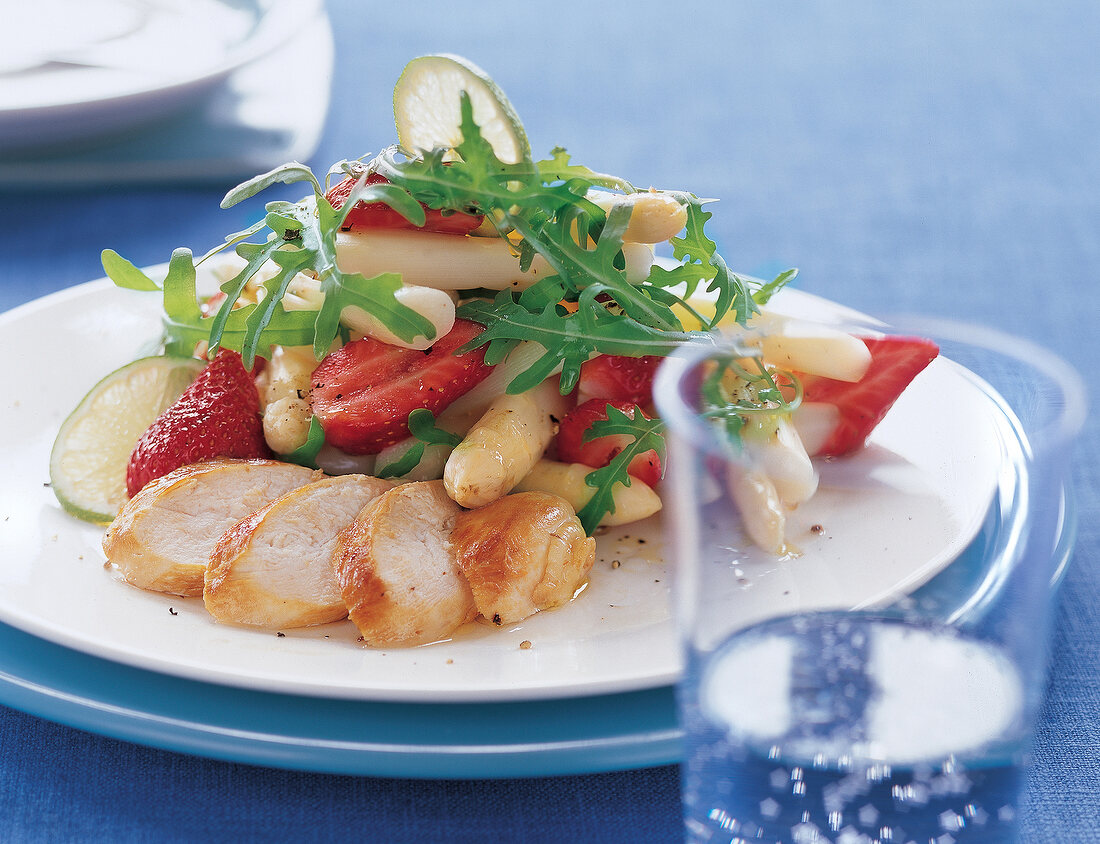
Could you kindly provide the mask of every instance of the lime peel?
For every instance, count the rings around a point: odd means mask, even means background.
[[[501,88],[481,68],[462,57],[450,54],[419,56],[408,63],[396,83],[393,98],[395,122],[399,144],[410,152],[427,151],[441,147],[452,149],[462,142],[460,102],[462,90],[469,95],[473,107],[474,119],[496,155],[504,163],[515,164],[532,159],[530,146],[520,118]]]
[[[205,365],[202,361],[190,358],[159,356],[138,359],[107,375],[92,388],[63,423],[55,440],[50,459],[51,487],[61,506],[72,515],[87,521],[105,524],[111,522],[126,500],[126,470],[130,455],[137,441],[157,416],[174,403]]]

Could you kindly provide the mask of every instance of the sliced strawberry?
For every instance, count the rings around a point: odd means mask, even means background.
[[[415,226],[402,215],[382,202],[368,202],[359,201],[346,216],[343,226],[344,230],[359,228],[373,229],[418,228],[427,231],[465,235],[480,226],[483,220],[482,216],[456,212],[445,213],[425,206],[426,222],[422,227]],[[334,208],[341,209],[357,182],[357,177],[349,177],[330,189],[325,196]],[[377,184],[388,183],[387,179],[379,174],[373,173],[366,177],[366,184]]]
[[[312,374],[311,408],[322,424],[327,442],[351,454],[373,454],[410,436],[406,420],[413,409],[426,408],[436,414],[487,376],[491,368],[484,363],[484,347],[459,355],[454,351],[484,331],[480,324],[459,319],[448,333],[427,350],[420,351],[401,348],[368,338],[351,342],[327,356]]]
[[[271,453],[264,438],[257,391],[252,378],[244,367],[239,354],[222,348],[173,405],[158,417],[140,438],[131,455],[127,469],[127,491],[131,497],[149,482],[181,466],[216,458],[247,458],[270,457]]]
[[[591,399],[578,406],[568,413],[560,423],[557,439],[558,458],[563,462],[580,463],[596,468],[606,466],[631,441],[629,436],[605,436],[585,441],[585,435],[594,422],[608,419],[607,408],[609,404],[634,419],[635,404],[631,402],[609,402],[603,399]],[[661,477],[661,462],[657,453],[652,450],[634,457],[627,469],[629,474],[650,486],[655,486]]]
[[[652,403],[652,382],[657,368],[663,359],[659,356],[634,357],[610,355],[600,355],[584,363],[581,368],[578,389],[579,395],[584,398],[600,398],[615,402],[627,402],[645,407]]]
[[[863,447],[868,437],[910,383],[938,354],[938,346],[924,338],[891,336],[880,338],[862,338],[872,354],[868,370],[860,381],[852,383],[811,375],[800,375],[806,402],[830,403],[840,411],[840,420],[817,454],[821,456],[840,456]]]

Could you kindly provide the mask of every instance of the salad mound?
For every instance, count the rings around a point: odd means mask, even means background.
[[[703,408],[742,458],[727,483],[742,512],[745,534],[768,552],[786,553],[785,514],[813,496],[818,478],[811,457],[857,450],[906,385],[936,353],[924,341],[862,338],[816,326],[810,330],[767,310],[769,299],[796,276],[792,268],[767,282],[732,272],[707,233],[708,202],[687,191],[645,189],[575,163],[560,146],[536,162],[513,106],[486,73],[459,56],[427,56],[411,61],[394,90],[398,143],[371,157],[337,162],[322,179],[299,162],[284,165],[230,190],[221,205],[228,208],[279,183],[305,184],[302,200],[268,202],[263,219],[197,258],[186,248],[174,251],[161,284],[110,249],[102,253],[105,272],[120,287],[158,292],[163,296],[164,357],[205,360],[236,373],[230,389],[224,377],[200,376],[146,432],[118,473],[141,479],[115,523],[152,525],[148,538],[128,538],[125,547],[182,542],[163,523],[200,484],[202,497],[230,496],[249,513],[230,519],[202,510],[203,549],[187,548],[189,570],[213,553],[201,584],[192,575],[186,594],[203,594],[219,620],[253,625],[288,616],[257,608],[294,600],[298,619],[329,619],[349,608],[367,643],[426,642],[479,614],[498,623],[568,602],[593,565],[598,528],[647,518],[658,512],[665,457],[662,421],[652,408],[652,378],[661,360],[686,343],[714,343],[718,328],[737,330],[749,351],[714,368],[703,381]],[[292,490],[271,480],[287,462],[318,471]],[[131,582],[151,588],[137,552],[113,561]],[[219,293],[203,299],[196,294],[197,268],[203,265],[221,281]],[[354,507],[330,482],[337,475],[353,475]],[[437,599],[391,604],[396,585]],[[237,433],[261,440],[241,450]]]

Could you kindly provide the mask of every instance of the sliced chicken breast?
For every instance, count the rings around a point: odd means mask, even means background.
[[[230,527],[213,548],[207,568],[203,595],[206,608],[217,621],[279,629],[309,626],[340,620],[348,614],[333,572],[331,560],[338,533],[353,521],[366,504],[393,487],[393,482],[359,474],[320,479],[288,493]]]
[[[385,493],[368,505],[340,536],[331,562],[346,606],[365,643],[371,646],[411,646],[444,639],[460,626],[474,619],[477,613],[470,588],[459,569],[450,540],[451,529],[461,509],[447,494],[441,480],[405,484]]]
[[[207,562],[217,540],[234,523],[289,491],[317,479],[321,473],[304,467],[270,460],[234,460],[226,459],[187,465],[149,483],[125,505],[104,536],[103,549],[110,563],[117,567],[128,582],[141,588],[185,596],[201,596]]]
[[[479,612],[497,625],[519,621],[539,611],[563,604],[570,600],[587,577],[595,559],[595,540],[587,536],[571,505],[559,496],[541,492],[522,492],[509,495],[478,509],[464,512],[457,517],[452,537],[461,570],[469,582]]]

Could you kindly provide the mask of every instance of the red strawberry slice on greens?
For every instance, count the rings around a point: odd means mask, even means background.
[[[633,402],[609,402],[603,399],[590,399],[569,412],[561,422],[556,442],[559,461],[573,463],[580,463],[595,468],[603,468],[631,442],[628,435],[610,435],[585,440],[586,434],[595,422],[608,419],[608,405],[614,407],[633,419],[636,409]],[[652,487],[658,483],[662,474],[661,461],[656,451],[651,450],[634,457],[626,471],[633,477]]]
[[[485,346],[459,355],[454,352],[483,332],[482,325],[458,318],[450,331],[427,350],[409,350],[369,338],[353,341],[328,355],[312,374],[311,407],[324,429],[326,441],[349,454],[373,454],[408,437],[408,416],[415,409],[426,408],[436,415],[486,377],[492,368],[484,363]]]
[[[839,412],[839,420],[823,444],[816,452],[816,456],[841,456],[862,448],[872,432],[912,381],[939,353],[936,343],[917,337],[887,336],[882,338],[862,337],[871,354],[871,361],[865,375],[857,382],[848,382],[800,373],[804,402],[833,404]]]
[[[185,465],[217,458],[262,458],[272,454],[264,438],[257,390],[238,353],[222,348],[174,404],[162,413],[142,435],[131,454],[126,472],[127,492],[131,497],[149,482]]]
[[[652,384],[655,373],[663,358],[655,355],[635,357],[612,355],[600,355],[587,361],[581,366],[578,384],[578,394],[582,401],[591,398],[600,398],[615,402],[627,402],[647,408],[652,402]]]
[[[383,202],[369,202],[359,201],[346,216],[343,225],[343,230],[366,229],[419,229],[432,232],[465,235],[479,227],[483,220],[483,216],[456,212],[445,212],[424,206],[426,220],[423,226],[416,226],[401,214]],[[324,196],[337,211],[342,208],[358,181],[357,177],[348,177],[331,188]],[[370,173],[365,180],[367,184],[385,184],[389,181],[378,173]]]

